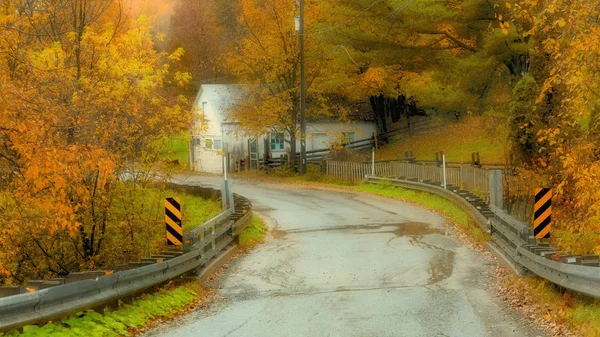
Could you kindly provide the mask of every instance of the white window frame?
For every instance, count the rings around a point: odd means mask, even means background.
[[[221,137],[201,137],[200,144],[203,150],[210,151],[222,151],[223,147],[223,141]],[[218,148],[214,145],[218,142],[220,145]],[[206,146],[208,141],[210,141],[210,146]]]

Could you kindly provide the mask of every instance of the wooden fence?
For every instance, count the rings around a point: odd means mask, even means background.
[[[443,169],[434,165],[419,164],[404,162],[385,162],[383,163],[375,163],[375,176],[380,177],[389,177],[403,179],[410,179],[420,181],[443,183]],[[460,166],[446,167],[446,179],[447,185],[452,185],[470,191],[475,194],[480,196],[486,200],[489,200],[489,184],[488,171],[480,168],[464,165]],[[325,171],[327,175],[342,179],[358,182],[364,180],[365,175],[372,175],[372,164],[368,163],[347,162],[335,161],[326,161],[326,166]]]

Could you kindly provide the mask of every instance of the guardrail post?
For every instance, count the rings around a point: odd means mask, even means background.
[[[223,210],[231,208],[232,211],[235,211],[235,207],[233,195],[232,185],[230,181],[226,180],[225,180],[221,182],[221,184],[222,206]]]
[[[488,174],[489,182],[489,203],[499,208],[500,209],[504,209],[503,204],[503,171],[499,169],[490,169]]]

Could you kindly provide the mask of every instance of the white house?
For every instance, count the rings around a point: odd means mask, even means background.
[[[192,136],[190,146],[190,167],[196,171],[222,174],[223,170],[223,158],[226,154],[232,163],[239,159],[246,159],[251,155],[261,159],[268,148],[273,158],[277,158],[289,151],[289,143],[284,142],[284,134],[269,134],[256,138],[249,138],[240,132],[238,122],[230,119],[228,111],[241,97],[245,87],[241,85],[231,85],[206,84],[201,86],[193,107],[193,112],[198,114],[197,123],[192,129]],[[376,128],[374,121],[360,121],[342,122],[338,120],[328,121],[307,121],[307,151],[325,149],[342,139],[349,142],[371,138]],[[300,146],[298,139],[296,148],[299,152]]]

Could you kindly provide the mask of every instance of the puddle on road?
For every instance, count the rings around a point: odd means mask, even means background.
[[[397,224],[398,229],[394,233],[396,236],[401,237],[405,236],[412,237],[421,237],[427,235],[434,234],[438,234],[445,235],[445,232],[443,230],[436,228],[432,228],[429,224],[425,223],[412,222],[403,223]]]
[[[442,281],[450,277],[453,271],[455,258],[455,253],[452,251],[426,243],[421,240],[424,236],[434,234],[446,235],[445,231],[440,229],[431,227],[428,223],[409,222],[407,223],[398,224],[398,229],[394,232],[397,237],[407,237],[411,238],[411,243],[419,245],[428,249],[435,250],[434,255],[429,262],[429,271],[430,275],[428,285],[432,285]]]
[[[276,239],[284,237],[287,233],[287,232],[280,230],[276,228],[274,229],[272,229],[271,232],[270,232],[273,238]]]
[[[430,266],[430,272],[429,285],[431,285],[442,281],[450,277],[453,271],[455,258],[455,253],[451,251],[443,250],[440,249],[434,258],[429,262]]]

